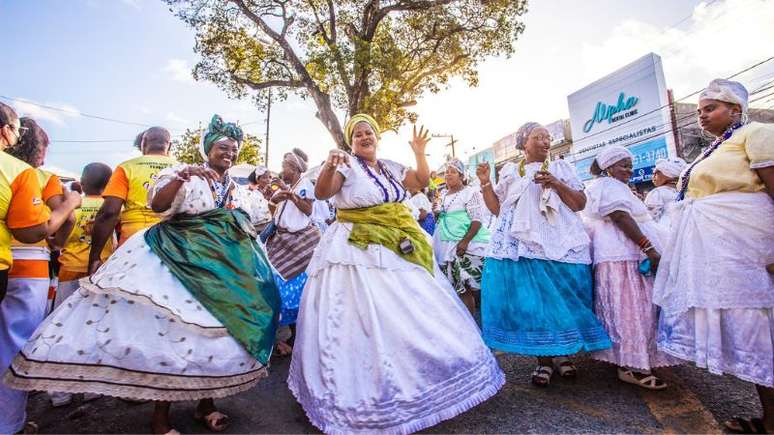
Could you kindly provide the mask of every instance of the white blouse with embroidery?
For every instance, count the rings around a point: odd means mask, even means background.
[[[534,182],[535,173],[540,170],[542,163],[537,162],[524,165],[524,176],[519,175],[518,164],[508,164],[500,171],[500,180],[494,188],[500,202],[500,213],[494,226],[487,256],[494,258],[518,260],[520,257],[580,264],[591,264],[590,240],[585,231],[581,217],[564,203],[553,190],[545,191],[542,186]],[[585,186],[579,179],[573,166],[563,160],[557,160],[549,163],[548,171],[572,189],[583,190]]]
[[[455,193],[445,192],[436,211],[441,212],[450,212],[462,210],[466,211],[471,221],[478,221],[484,225],[483,209],[485,206],[480,191],[472,187],[468,186]],[[434,237],[433,247],[436,259],[439,264],[453,261],[457,255],[456,252],[458,241],[445,241],[441,239],[441,226],[443,225],[442,218],[439,216]],[[489,245],[485,243],[471,241],[468,246],[467,254],[485,257]]]

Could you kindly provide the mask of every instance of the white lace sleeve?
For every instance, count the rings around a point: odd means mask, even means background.
[[[635,206],[634,201],[639,201],[630,190],[627,185],[610,177],[603,177],[594,182],[599,184],[595,185],[594,195],[590,195],[590,200],[588,206],[589,212],[601,218],[605,217],[616,211],[622,211],[631,215],[635,215]]]
[[[477,221],[482,222],[484,221],[482,208],[483,204],[483,198],[479,192],[471,188],[468,188],[472,191],[469,198],[465,205],[467,213],[472,221]]]
[[[509,188],[515,181],[518,177],[517,169],[518,170],[517,164],[512,163],[508,163],[500,170],[499,179],[494,189],[495,192],[500,202],[504,202],[507,198]]]
[[[153,186],[148,193],[148,207],[151,204],[153,199],[158,192],[177,177],[177,172],[189,165],[181,164],[161,170],[156,176],[156,180]],[[189,186],[189,183],[183,183],[179,190],[177,192],[169,209],[161,214],[164,216],[171,216],[180,212],[183,211],[183,207]]]
[[[576,168],[568,162],[562,159],[552,162],[551,166],[551,170],[554,176],[574,190],[581,191],[585,189],[583,182],[578,178]]]

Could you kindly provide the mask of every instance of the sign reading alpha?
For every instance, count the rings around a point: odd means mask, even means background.
[[[602,102],[597,102],[593,116],[585,122],[583,129],[584,133],[589,133],[596,123],[601,123],[606,120],[609,124],[637,114],[637,109],[631,110],[639,102],[639,98],[633,96],[626,98],[625,93],[620,91],[616,105],[609,105]]]

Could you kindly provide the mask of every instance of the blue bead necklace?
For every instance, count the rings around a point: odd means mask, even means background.
[[[406,196],[406,191],[401,184],[379,159],[377,161],[377,165],[381,172],[390,183],[395,192],[395,202],[402,202]],[[363,159],[359,156],[355,156],[361,166],[372,181],[379,187],[383,194],[384,203],[390,202],[390,196],[387,188],[373,172]]]
[[[725,129],[727,130],[711,144],[707,149],[703,151],[701,155],[694,160],[691,164],[682,174],[679,181],[679,187],[676,201],[683,201],[687,192],[691,173],[695,166],[702,161],[707,158],[725,141],[731,137],[736,130],[746,124],[738,122]]]

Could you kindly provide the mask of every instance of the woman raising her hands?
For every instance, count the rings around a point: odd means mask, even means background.
[[[583,187],[572,166],[563,160],[549,161],[550,137],[547,130],[538,123],[526,123],[517,132],[517,148],[524,150],[525,158],[518,164],[507,164],[501,171],[499,183],[493,188],[488,164],[482,164],[477,169],[485,202],[490,211],[498,217],[492,236],[483,272],[481,302],[483,339],[492,349],[537,357],[538,364],[532,375],[532,383],[539,386],[548,386],[555,368],[563,378],[576,377],[576,367],[566,356],[582,351],[591,351],[609,348],[611,344],[607,334],[592,312],[592,286],[590,242],[580,218],[576,212],[584,208],[586,201]]]
[[[415,130],[410,144],[415,156],[417,169],[409,169],[395,162],[377,158],[380,127],[372,117],[363,114],[353,116],[345,126],[345,137],[352,150],[351,155],[337,149],[331,152],[317,180],[315,194],[319,200],[329,199],[337,209],[337,220],[326,231],[307,270],[309,278],[302,297],[297,333],[288,382],[290,389],[304,408],[312,423],[326,433],[369,431],[404,433],[415,432],[461,413],[494,395],[504,382],[503,375],[491,353],[482,342],[475,322],[434,262],[430,238],[418,225],[402,201],[407,197],[407,188],[423,188],[430,177],[424,152],[430,135],[422,128]]]

